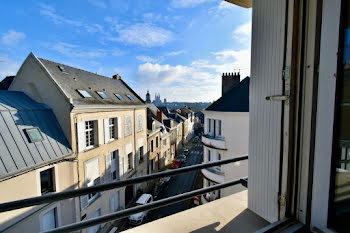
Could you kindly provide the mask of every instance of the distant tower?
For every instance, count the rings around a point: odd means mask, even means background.
[[[167,102],[166,98],[164,98],[164,104],[168,103]]]
[[[150,95],[148,90],[147,89],[146,99],[146,103],[151,103]]]

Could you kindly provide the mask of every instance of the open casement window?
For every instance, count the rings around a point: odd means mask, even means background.
[[[89,187],[100,184],[100,177],[99,160],[100,159],[96,158],[85,162],[85,184],[88,188]],[[90,194],[81,196],[80,198],[81,202],[81,209],[85,208],[95,200],[99,195],[99,193],[92,193]]]
[[[110,202],[110,211],[111,213],[116,211],[120,209],[120,191],[116,191],[115,193],[111,195]]]
[[[121,135],[120,129],[121,131],[120,124],[120,118],[116,117],[114,118],[110,118],[104,119],[104,129],[105,143],[107,143],[116,139],[119,139]]]
[[[138,114],[137,117],[137,132],[141,132],[143,129],[143,118],[142,114]]]
[[[119,163],[119,177],[122,177],[124,174],[125,173],[124,168],[124,158],[120,153],[118,157]]]
[[[78,122],[77,124],[78,144],[78,151],[81,152],[85,150],[93,147],[97,145],[98,138],[97,129],[97,120],[93,120],[95,121],[88,121]]]
[[[130,115],[126,115],[124,116],[125,132],[125,136],[130,136],[132,133],[132,120]]]
[[[41,231],[45,231],[56,228],[59,226],[58,212],[57,207],[55,207],[47,211],[45,212],[47,213],[42,214],[40,218]]]
[[[55,192],[56,188],[55,187],[55,183],[54,168],[50,168],[40,172],[40,178],[41,194],[43,195],[51,192]]]
[[[115,181],[119,179],[119,151],[117,150],[110,153],[105,156],[106,166],[105,183],[112,182],[110,181]]]

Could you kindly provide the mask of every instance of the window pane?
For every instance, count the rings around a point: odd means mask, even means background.
[[[26,132],[31,142],[35,142],[42,141],[43,139],[43,138],[38,128],[33,128],[31,129],[26,129]]]
[[[124,100],[124,98],[119,94],[115,94],[117,93],[113,94],[120,100]]]
[[[97,94],[103,99],[108,99],[109,97],[103,92],[101,92],[97,91]]]
[[[40,171],[40,176],[41,190],[41,194],[45,194],[50,192],[54,192],[55,190],[54,186],[53,173],[53,168],[45,170],[41,172]]]
[[[45,213],[42,217],[42,225],[43,231],[53,229],[57,227],[57,223],[56,208],[53,208],[53,209]]]
[[[92,97],[89,92],[88,92],[84,90],[77,90],[77,91],[82,97],[87,98],[92,98]]]

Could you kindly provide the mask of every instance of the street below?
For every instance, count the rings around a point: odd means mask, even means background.
[[[195,171],[175,176],[173,176],[169,182],[160,195],[158,199],[161,199],[173,196],[190,191],[192,190],[196,179],[197,174],[201,171]],[[180,202],[167,206],[154,210],[149,212],[147,218],[145,222],[150,222],[176,213],[188,209],[190,201],[186,200],[181,202]],[[182,164],[182,167],[189,166],[202,163],[203,153],[203,148],[200,142],[196,143],[190,143],[185,146],[188,148],[189,152],[187,156],[186,162]]]

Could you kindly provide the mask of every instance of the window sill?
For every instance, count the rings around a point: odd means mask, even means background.
[[[98,145],[93,145],[95,146],[90,146],[85,148],[82,152],[86,152],[94,149],[98,147]]]

